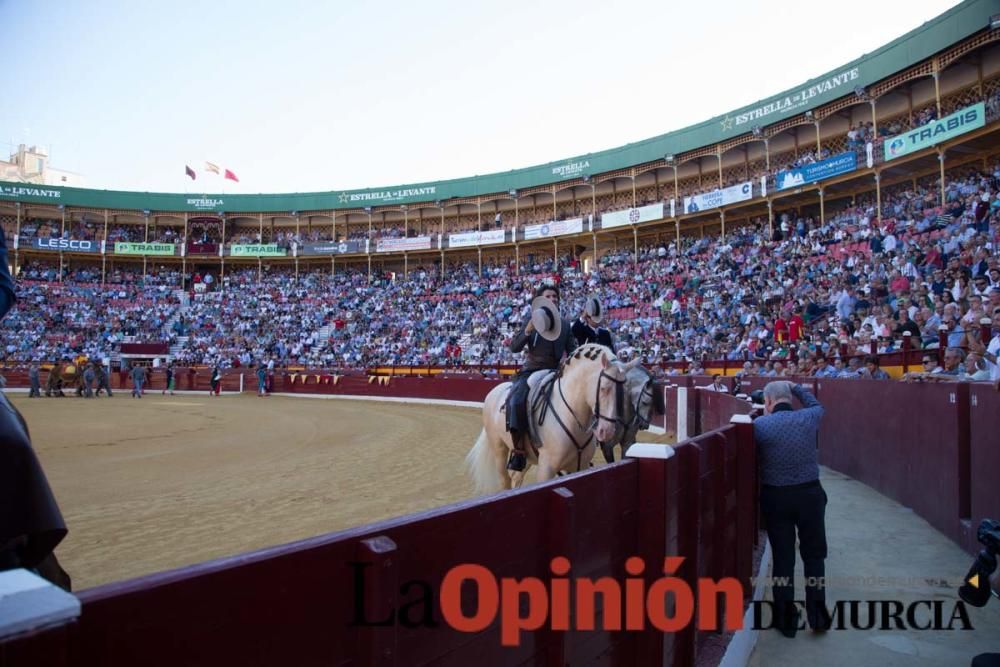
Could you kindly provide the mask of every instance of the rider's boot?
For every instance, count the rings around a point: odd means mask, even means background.
[[[507,465],[507,469],[513,471],[524,471],[526,467],[526,456],[524,452],[524,438],[522,434],[512,431],[511,434],[514,448],[510,455]]]

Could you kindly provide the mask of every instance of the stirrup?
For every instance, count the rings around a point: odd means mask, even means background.
[[[507,464],[507,469],[512,471],[519,472],[524,471],[526,464],[526,457],[524,453],[517,451],[512,451]]]

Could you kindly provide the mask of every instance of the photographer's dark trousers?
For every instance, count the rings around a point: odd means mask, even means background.
[[[772,552],[774,583],[772,587],[776,627],[797,617],[793,603],[796,532],[798,537],[806,582],[806,608],[809,625],[814,628],[830,621],[825,616],[825,562],[827,547],[825,528],[825,512],[827,496],[819,480],[791,486],[763,486],[761,492],[761,507]]]
[[[528,379],[534,373],[548,369],[522,369],[515,376],[512,387],[508,396],[507,408],[507,430],[513,433],[528,434],[530,419],[527,404],[529,389]]]

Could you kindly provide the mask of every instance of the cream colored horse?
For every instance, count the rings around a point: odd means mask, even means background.
[[[538,481],[549,480],[561,471],[574,472],[588,467],[599,442],[606,442],[614,438],[620,422],[620,404],[625,400],[624,389],[627,374],[640,360],[623,365],[606,347],[589,344],[579,348],[562,365],[546,398],[539,400],[536,411],[532,409],[537,393],[534,389],[529,396],[528,414],[532,425],[532,439],[537,451],[529,444],[525,444],[528,465],[538,465]],[[500,410],[505,404],[512,383],[504,383],[494,388],[486,397],[483,409],[484,426],[475,444],[466,457],[466,465],[474,481],[477,493],[489,493],[520,486],[524,473],[508,473],[506,466],[513,445],[510,433],[506,431],[506,415]]]

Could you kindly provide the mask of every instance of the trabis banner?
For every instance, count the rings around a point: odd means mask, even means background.
[[[287,249],[276,244],[231,244],[229,247],[229,255],[233,257],[281,257],[287,255]]]
[[[583,229],[583,218],[568,219],[570,220],[554,221],[537,225],[524,226],[524,240],[571,234],[582,233]]]
[[[716,208],[730,204],[750,200],[752,196],[752,183],[748,181],[736,185],[689,197],[684,197],[683,213],[693,213],[709,209]]]
[[[54,238],[34,238],[32,244],[33,248],[41,250],[69,252],[96,253],[101,253],[101,242],[93,240],[85,240]]]
[[[167,243],[127,242],[116,242],[114,245],[114,253],[122,255],[172,256],[176,254],[176,245]]]
[[[853,171],[857,168],[857,157],[855,153],[849,151],[818,162],[793,169],[779,171],[775,179],[776,189],[781,190],[792,188],[815,182]]]
[[[985,104],[980,102],[969,107],[964,108],[940,119],[896,136],[884,140],[884,160],[888,161],[927,148],[985,125]]]
[[[659,220],[664,218],[664,203],[658,203],[650,205],[618,211],[605,213],[601,215],[601,228],[605,229],[632,224],[638,224],[651,221]]]
[[[485,245],[503,243],[505,240],[505,231],[501,229],[482,232],[471,232],[452,234],[448,235],[448,247],[453,248]]]

